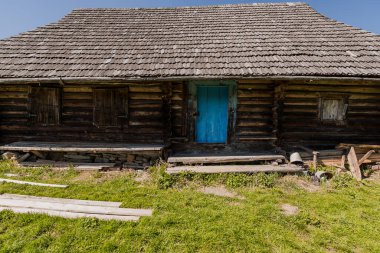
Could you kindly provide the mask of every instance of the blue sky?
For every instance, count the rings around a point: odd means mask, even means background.
[[[127,0],[0,0],[0,39],[4,38],[56,21],[73,9],[77,8],[94,7],[163,7],[205,5],[226,4],[268,2],[290,2],[293,0],[278,0],[274,1],[268,0],[253,0],[249,1],[243,0],[145,0],[137,0],[133,1]],[[380,0],[303,0],[314,8],[325,15],[332,18],[363,29],[380,34]]]

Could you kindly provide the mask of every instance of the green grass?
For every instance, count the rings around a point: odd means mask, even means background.
[[[0,162],[0,177],[5,177],[3,173],[16,173],[21,176],[16,179],[53,183],[69,184],[70,188],[62,189],[0,183],[0,193],[30,194],[31,195],[111,201],[123,201],[123,207],[138,208],[154,208],[153,217],[144,217],[138,222],[103,221],[89,218],[75,219],[67,219],[34,214],[15,214],[9,211],[0,211],[0,252],[380,252],[380,184],[368,181],[358,184],[346,178],[339,177],[333,183],[324,185],[318,192],[309,192],[299,186],[299,181],[308,183],[304,177],[285,181],[277,175],[268,176],[264,174],[252,176],[226,175],[203,176],[184,174],[177,177],[170,177],[157,170],[152,171],[152,180],[138,183],[135,179],[139,174],[133,173],[108,174],[104,173],[80,174],[72,170],[64,172],[55,172],[48,168],[32,169],[19,169],[6,162]],[[224,183],[245,198],[230,198],[203,194],[196,189],[201,185],[210,185]],[[299,207],[300,211],[297,215],[289,216],[282,214],[280,207],[284,202]]]

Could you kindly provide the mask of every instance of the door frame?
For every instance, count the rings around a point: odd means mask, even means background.
[[[228,86],[228,112],[227,139],[226,143],[218,144],[212,143],[204,145],[222,145],[229,144],[233,142],[235,138],[236,119],[237,97],[237,82],[234,80],[208,80],[200,81],[190,81],[188,87],[188,110],[189,128],[189,132],[190,142],[202,145],[201,143],[196,142],[196,115],[197,109],[197,86]]]

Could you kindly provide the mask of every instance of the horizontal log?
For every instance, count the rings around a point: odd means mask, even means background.
[[[365,93],[369,94],[374,93],[379,93],[380,95],[380,89],[379,91],[378,87],[372,86],[373,87],[367,86],[348,86],[350,87],[338,85],[334,86],[330,85],[331,86],[311,85],[289,85],[285,88],[287,92],[293,91],[312,92],[332,92],[353,93],[358,93],[356,94]]]

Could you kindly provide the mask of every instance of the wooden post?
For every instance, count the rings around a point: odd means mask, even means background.
[[[319,152],[315,151],[313,151],[313,167],[316,168],[317,168],[318,162],[318,156]]]
[[[344,169],[345,169],[345,165],[346,157],[345,155],[342,155],[341,160],[341,168]]]
[[[283,114],[284,94],[284,88],[285,90],[284,84],[280,83],[275,87],[274,91],[272,115],[273,117],[273,134],[276,139],[276,145],[279,146],[281,145],[281,118]]]
[[[351,147],[350,151],[347,157],[349,164],[350,170],[354,178],[360,181],[362,180],[362,176],[360,168],[358,162],[356,154],[354,147]]]

